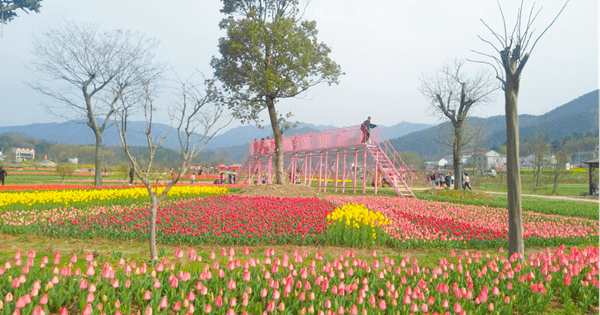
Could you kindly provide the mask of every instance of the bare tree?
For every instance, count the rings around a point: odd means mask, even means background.
[[[568,173],[568,171],[565,171],[567,162],[569,158],[569,154],[563,150],[561,150],[555,153],[555,163],[552,164],[553,183],[553,187],[552,194],[555,195],[558,186],[560,182]]]
[[[478,164],[477,162],[478,150],[481,150],[482,144],[485,140],[487,136],[485,129],[485,124],[481,123],[470,129],[467,129],[467,134],[470,135],[470,139],[464,143],[470,145],[473,149],[473,174],[477,174]]]
[[[536,127],[534,140],[524,143],[525,151],[532,157],[532,166],[533,170],[535,187],[542,187],[542,176],[544,171],[551,166],[552,162],[550,155],[550,144],[546,141],[547,135],[547,130],[543,124],[538,124]]]
[[[526,23],[523,25],[523,0],[521,3],[513,30],[509,35],[501,6],[498,2],[503,23],[504,36],[494,31],[485,21],[481,20],[500,46],[500,50],[493,42],[478,36],[481,40],[493,48],[497,55],[491,55],[476,51],[472,51],[492,60],[490,61],[474,61],[492,66],[496,72],[496,77],[502,84],[505,96],[505,104],[507,135],[507,171],[509,230],[508,234],[509,248],[509,257],[515,253],[524,256],[523,228],[521,198],[521,183],[519,157],[519,136],[517,103],[520,84],[520,76],[537,42],[553,24],[567,5],[568,0],[551,23],[541,33],[530,46],[535,30],[532,26],[541,9],[535,11],[535,2],[531,9]]]
[[[153,115],[157,109],[154,103],[156,92],[152,81],[145,81],[140,90],[141,95],[121,95],[120,100],[123,105],[120,110],[115,110],[115,120],[119,135],[126,154],[132,165],[136,175],[147,189],[151,205],[150,210],[149,243],[151,259],[157,258],[156,241],[156,223],[158,206],[167,195],[169,191],[183,176],[189,168],[192,161],[204,148],[209,141],[222,129],[228,125],[231,120],[223,122],[225,107],[214,80],[203,80],[202,84],[191,83],[191,78],[180,84],[179,101],[170,111],[171,127],[169,133],[174,130],[177,134],[182,160],[176,177],[166,184],[163,190],[158,190],[158,179],[153,191],[150,175],[153,164],[154,155],[168,135],[160,135],[153,132]],[[149,152],[143,163],[132,155],[127,142],[127,125],[128,119],[134,109],[139,109],[143,112],[147,125],[145,133],[147,140]]]
[[[159,44],[155,39],[126,31],[116,30],[110,31],[100,30],[98,24],[89,24],[79,25],[69,22],[62,28],[49,30],[35,40],[33,53],[37,57],[32,64],[33,70],[42,76],[31,86],[36,90],[58,101],[58,106],[47,106],[49,112],[66,119],[83,119],[94,133],[96,145],[95,160],[95,186],[102,186],[102,177],[101,173],[103,134],[115,110],[119,98],[133,86],[161,71],[160,66],[153,64],[151,51]]]
[[[484,104],[490,100],[490,96],[497,88],[492,76],[484,71],[480,71],[474,76],[468,76],[463,70],[464,61],[460,60],[455,60],[452,64],[448,64],[442,67],[431,76],[422,76],[420,91],[424,95],[431,101],[431,105],[435,112],[440,114],[448,119],[452,125],[454,138],[452,142],[453,154],[453,166],[456,178],[461,174],[461,158],[463,146],[469,141],[465,141],[463,128],[468,115],[469,110],[474,106]],[[461,188],[457,185],[455,185],[455,191]]]

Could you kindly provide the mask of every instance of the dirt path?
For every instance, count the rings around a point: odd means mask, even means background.
[[[552,199],[566,200],[573,201],[580,201],[585,202],[600,203],[600,200],[596,199],[584,198],[580,197],[562,196],[554,196],[540,195],[526,194],[522,194],[522,196],[534,197]],[[508,192],[488,191],[478,191],[480,192],[490,194],[499,194],[506,195],[507,193]],[[423,187],[425,188],[419,187],[421,188],[413,188],[413,190],[417,190],[422,191],[428,190],[432,187]]]

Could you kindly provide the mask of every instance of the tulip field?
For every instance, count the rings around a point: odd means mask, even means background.
[[[149,263],[123,259],[105,260],[90,253],[82,257],[63,255],[60,251],[50,256],[39,257],[35,251],[17,252],[0,267],[0,276],[6,279],[0,285],[0,306],[2,314],[296,314],[506,314],[515,309],[522,313],[539,312],[545,310],[553,299],[558,299],[576,309],[584,311],[598,303],[599,247],[565,250],[564,245],[553,252],[549,250],[530,255],[523,260],[516,255],[510,258],[470,251],[451,252],[433,268],[421,267],[416,259],[409,256],[378,257],[375,250],[368,259],[357,258],[353,250],[332,259],[324,259],[322,252],[310,257],[306,252],[278,253],[267,249],[261,258],[249,257],[250,249],[245,247],[242,255],[236,253],[234,248],[222,249],[219,257],[213,252],[207,257],[200,256],[192,249],[186,253],[179,249],[170,257],[162,257]]]
[[[168,199],[162,202],[157,213],[157,243],[193,248],[185,253],[178,248],[172,257],[163,253],[155,261],[143,258],[54,251],[50,252],[19,250],[11,251],[9,257],[0,246],[0,294],[0,314],[378,314],[503,314],[515,309],[524,314],[542,312],[557,302],[575,312],[598,311],[599,250],[597,246],[583,247],[599,241],[598,220],[525,211],[523,217],[525,246],[547,247],[542,252],[507,258],[502,249],[507,247],[508,216],[505,208],[393,197],[328,195],[307,198],[253,197],[230,194],[231,186],[203,185],[179,185],[172,188]],[[120,186],[98,189],[86,186],[49,185],[13,187],[0,193],[0,230],[4,234],[87,240],[93,244],[94,239],[147,242],[150,214],[146,188],[136,186]],[[400,252],[415,249],[435,249],[444,253],[435,265],[419,265],[417,259]],[[293,246],[344,246],[344,254],[332,256],[325,249],[309,254],[304,250],[293,250]],[[397,254],[379,257],[374,249],[368,257],[354,252],[375,246],[393,248]],[[256,247],[291,246],[288,252],[253,252]],[[210,254],[196,253],[194,246],[214,248]]]

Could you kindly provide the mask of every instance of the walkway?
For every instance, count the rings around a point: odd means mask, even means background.
[[[586,202],[599,203],[600,205],[600,200],[596,199],[582,198],[567,196],[556,196],[540,195],[526,194],[522,194],[522,196],[533,197],[552,199],[566,200],[571,201],[579,201]],[[478,189],[478,193],[479,192],[490,194],[502,194],[506,196],[507,192],[489,191],[479,191]],[[430,189],[431,187],[424,187],[414,188],[413,186],[412,190],[419,190],[421,191]]]

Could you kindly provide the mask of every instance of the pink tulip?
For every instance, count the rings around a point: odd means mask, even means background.
[[[204,313],[211,313],[212,309],[212,306],[210,304],[206,304],[205,308]]]
[[[59,315],[68,315],[68,311],[66,307],[65,309],[64,307],[59,310]]]
[[[380,310],[385,310],[387,307],[386,301],[383,299],[379,301],[378,306]]]
[[[275,303],[274,301],[270,301],[267,305],[267,310],[265,310],[269,313],[272,313],[275,309]]]
[[[191,302],[195,301],[195,295],[193,291],[190,291],[187,296],[187,300]]]
[[[159,307],[162,309],[164,309],[168,307],[168,301],[166,297],[167,296],[163,296],[160,302]]]
[[[234,279],[230,279],[228,283],[228,289],[230,290],[234,290],[236,287],[236,281]]]
[[[190,261],[195,261],[197,256],[196,251],[194,249],[190,249],[188,255],[188,259],[189,257]]]
[[[45,311],[44,310],[41,306],[39,306],[39,305],[35,307],[33,311],[32,315],[46,315]]]
[[[23,309],[25,307],[27,303],[25,302],[25,298],[23,297],[19,297],[17,300],[16,304],[16,308],[19,309]]]
[[[48,296],[49,295],[45,294],[40,298],[39,304],[42,305],[46,305],[48,302]]]
[[[91,305],[89,304],[87,304],[84,308],[83,312],[82,310],[82,315],[91,315],[93,313],[93,309]]]
[[[148,306],[145,311],[144,315],[151,315],[153,314],[153,310],[152,307]]]
[[[146,290],[145,294],[144,292],[143,300],[148,301],[146,300],[150,300],[151,296],[151,294],[150,290]]]
[[[221,307],[223,303],[223,300],[221,295],[220,295],[216,297],[214,302],[216,307]]]

